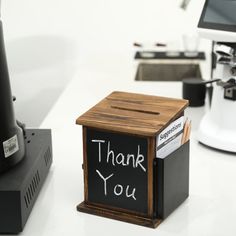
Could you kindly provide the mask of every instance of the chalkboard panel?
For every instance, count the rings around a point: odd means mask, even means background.
[[[120,208],[146,214],[148,210],[148,180],[147,176],[148,172],[147,167],[147,151],[148,143],[146,138],[139,137],[114,133],[105,132],[87,128],[87,133],[86,137],[87,149],[88,191],[88,201],[91,202]]]

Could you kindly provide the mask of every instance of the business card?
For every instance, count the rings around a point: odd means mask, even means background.
[[[183,132],[179,132],[181,133],[176,134],[176,136],[172,136],[172,138],[168,140],[165,144],[166,145],[160,146],[156,151],[156,157],[159,158],[163,159],[176,150],[182,145],[182,140]]]
[[[184,115],[183,117],[182,115],[181,117],[172,122],[169,126],[164,129],[157,137],[156,142],[156,147],[160,146],[161,145],[183,130],[185,119]]]
[[[173,122],[158,135],[156,141],[156,158],[160,158],[163,159],[176,150],[182,145],[188,141],[190,137],[191,127],[191,120],[183,116]]]

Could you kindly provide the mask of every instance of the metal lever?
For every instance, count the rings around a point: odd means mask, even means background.
[[[231,88],[236,86],[236,82],[235,79],[232,78],[230,79],[226,82],[225,82],[221,80],[217,82],[217,85],[223,87],[225,89]]]

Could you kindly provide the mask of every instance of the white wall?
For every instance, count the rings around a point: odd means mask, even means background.
[[[133,51],[132,45],[133,41],[163,41],[180,38],[183,32],[195,32],[203,0],[192,0],[186,13],[179,8],[180,0],[81,0],[2,0],[2,19],[4,23],[5,40],[12,85],[13,94],[17,96],[16,109],[17,118],[30,126],[39,126],[45,116],[67,84],[78,71],[86,68],[94,70],[95,66],[105,71],[116,65],[111,65],[111,58],[127,55],[132,60],[131,56]],[[203,48],[209,49],[209,43],[203,42]]]

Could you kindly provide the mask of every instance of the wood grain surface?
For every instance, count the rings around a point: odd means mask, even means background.
[[[156,228],[161,222],[161,220],[159,219],[152,219],[140,216],[134,214],[130,214],[123,212],[115,211],[110,209],[102,208],[89,204],[89,205],[84,202],[83,202],[77,206],[77,209],[78,211],[86,213],[91,214],[108,218],[123,221],[129,223],[131,223],[148,227],[152,228]]]
[[[78,124],[95,128],[104,129],[117,132],[127,133],[144,136],[155,136],[167,125],[182,113],[188,105],[188,101],[186,100],[154,96],[122,92],[113,92],[108,96],[77,119],[75,124]]]

